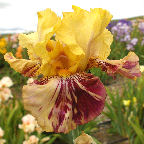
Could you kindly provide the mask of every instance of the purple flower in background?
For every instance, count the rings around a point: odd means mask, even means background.
[[[138,39],[137,38],[133,38],[130,43],[133,45],[136,45],[138,41]]]
[[[133,25],[132,22],[124,19],[121,19],[123,20],[115,21],[111,22],[108,26],[107,28],[111,31],[115,38],[117,40],[121,42],[125,42],[126,44],[126,49],[130,51],[132,51],[136,48],[133,47],[137,44],[138,40],[137,38],[131,38],[131,33],[133,29]],[[139,28],[143,29],[144,32],[144,22],[140,24]],[[142,42],[142,45],[144,45],[144,39]]]
[[[140,22],[138,26],[139,30],[144,33],[144,22]]]
[[[127,50],[134,50],[134,48],[132,44],[127,44],[126,47]]]
[[[117,24],[117,21],[112,21],[108,24],[107,28],[110,32],[111,30],[111,28]]]
[[[134,39],[129,40],[126,46],[126,49],[129,50],[134,50],[135,48],[133,47],[137,44],[138,40],[137,38],[132,38]]]
[[[130,34],[132,30],[132,27],[126,23],[120,22],[119,21],[116,25],[111,28],[111,31],[115,36],[117,40],[124,41],[128,40],[129,42],[130,38]]]
[[[143,40],[141,42],[141,46],[144,46],[144,37]]]
[[[123,41],[125,41],[126,42],[131,40],[131,39],[130,35],[126,35],[123,39]]]
[[[124,24],[128,24],[126,25],[132,26],[132,22],[128,20],[123,19],[121,20],[118,21]]]
[[[107,28],[110,32],[112,28],[112,27],[116,26],[118,22],[119,23],[126,24],[129,26],[132,26],[132,22],[124,19],[117,21],[112,21],[108,24]]]
[[[113,26],[111,30],[111,31],[113,34],[117,32],[118,31],[118,27],[117,26]]]

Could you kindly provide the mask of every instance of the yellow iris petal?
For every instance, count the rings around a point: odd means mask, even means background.
[[[96,37],[97,36],[107,27],[107,26],[111,20],[112,19],[112,15],[109,13],[110,12],[106,10],[101,8],[94,8],[96,9],[91,9],[91,12],[90,12],[95,19],[96,20],[94,26],[95,29],[93,29],[97,31],[94,31]]]
[[[13,53],[6,53],[4,56],[5,59],[10,65],[14,70],[24,75],[24,76],[33,77],[38,75],[37,71],[39,68],[39,62],[37,61],[22,59],[17,59],[11,54]]]
[[[46,38],[48,39],[52,36],[59,25],[61,21],[62,20],[58,17],[57,16],[53,11],[50,10],[52,9],[46,9],[46,10],[38,12],[38,27],[37,29],[39,37],[39,41],[44,40]]]
[[[40,73],[44,75],[45,76],[50,75],[48,76],[56,75],[60,75],[62,76],[69,75],[76,72],[77,70],[78,64],[81,58],[80,56],[75,55],[70,52],[67,46],[62,43],[58,41],[49,40],[46,42],[41,42],[37,43],[37,44],[34,49],[36,54],[41,60],[41,68],[39,69]],[[63,73],[65,74],[62,74]]]
[[[85,10],[78,8],[80,7],[73,6],[74,12],[72,13],[64,13],[64,17],[63,17],[61,25],[57,31],[56,32],[56,39],[58,39],[62,41],[69,46],[72,52],[85,55],[85,57],[82,61],[80,67],[83,71],[85,69],[88,61],[89,56],[90,58],[91,48],[91,43],[99,37],[103,32],[110,21],[112,17],[112,16],[108,11],[101,9],[91,9],[91,11],[89,12]],[[106,50],[103,52],[109,53],[107,49],[103,49],[103,47],[100,47],[98,51],[101,50],[101,51]],[[97,47],[92,47],[96,50],[94,51],[97,51]],[[108,41],[110,40],[106,40],[104,41]]]
[[[56,74],[52,71],[50,62],[52,61],[51,56],[52,55],[51,52],[52,51],[54,50],[56,44],[55,44],[56,42],[52,40],[47,40],[49,41],[44,41],[38,42],[34,48],[34,53],[40,58],[41,64],[41,68],[39,69],[39,73],[43,74],[45,76],[50,75],[48,76],[53,75]],[[55,54],[56,56],[56,53],[53,53],[53,55]]]
[[[111,33],[106,29],[102,32],[102,33],[91,42],[90,47],[90,56],[101,59],[102,60],[108,59],[106,58],[109,56],[110,52],[111,51],[110,46],[113,40],[113,37]]]
[[[36,31],[35,33],[27,34],[28,35],[24,34],[20,34],[18,38],[19,38],[19,43],[21,47],[22,45],[22,48],[27,48],[28,50],[28,54],[30,59],[33,60],[37,58],[37,57],[34,52],[34,48],[38,41],[38,34]]]

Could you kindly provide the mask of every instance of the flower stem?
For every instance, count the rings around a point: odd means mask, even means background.
[[[72,135],[72,138],[74,144],[74,140],[80,135],[80,131],[78,127],[76,129],[71,131]]]

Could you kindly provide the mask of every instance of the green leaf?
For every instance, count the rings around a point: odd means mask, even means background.
[[[142,129],[138,126],[133,123],[133,122],[129,120],[129,122],[135,131],[142,143],[144,142],[144,133]]]

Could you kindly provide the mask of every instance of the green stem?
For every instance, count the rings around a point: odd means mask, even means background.
[[[71,131],[72,135],[72,138],[74,144],[74,141],[80,134],[79,128],[77,127],[76,129]]]

